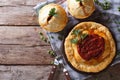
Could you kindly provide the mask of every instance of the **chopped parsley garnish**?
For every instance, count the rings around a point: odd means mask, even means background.
[[[120,32],[120,28],[118,28],[119,33]]]
[[[78,3],[78,1],[82,2],[84,0],[76,0]]]
[[[119,5],[118,10],[120,13],[120,7]]]
[[[83,40],[89,35],[85,33],[81,35],[81,39]]]
[[[80,30],[73,30],[71,34],[71,35],[75,35],[76,37],[80,37],[82,41],[83,40],[87,37],[88,34],[84,33],[82,34]],[[75,39],[71,39],[71,43],[75,43],[74,44],[78,43],[79,39],[77,38],[73,38]],[[79,34],[80,34],[80,35],[79,36]]]
[[[120,55],[120,51],[117,51],[117,55]]]
[[[47,43],[49,43],[48,39],[45,37],[44,36],[42,32],[39,32],[40,38],[41,40]]]
[[[52,61],[49,63],[53,65],[54,63],[54,61]]]
[[[79,30],[73,30],[72,35],[76,35],[76,36],[80,34],[81,31]]]
[[[99,0],[94,0],[97,5],[101,6],[103,10],[107,10],[111,8],[111,3],[108,1],[104,0],[103,4],[102,2],[99,2]]]
[[[55,37],[51,36],[52,39],[55,39],[53,38]]]
[[[56,14],[55,10],[57,9],[53,8],[49,11],[49,16],[55,16]]]
[[[58,36],[58,39],[61,40],[63,39],[62,36]]]
[[[76,39],[71,39],[71,43],[77,44],[79,40],[75,38]]]
[[[55,55],[55,54],[53,50],[49,50],[48,52],[50,55],[54,57]]]

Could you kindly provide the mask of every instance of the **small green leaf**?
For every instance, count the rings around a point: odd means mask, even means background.
[[[71,43],[77,44],[78,43],[78,39],[74,38],[76,39],[71,39]]]
[[[98,78],[94,79],[97,80],[98,80]]]
[[[43,33],[41,32],[38,33],[41,35],[43,35]]]
[[[119,33],[120,32],[120,28],[118,28]]]
[[[55,16],[56,14],[55,10],[57,9],[53,8],[49,11],[49,15],[51,16]]]
[[[48,43],[48,39],[44,37],[43,33],[41,32],[39,32],[40,38],[41,40],[47,43]]]
[[[117,55],[120,55],[120,51],[117,51]]]
[[[118,10],[120,13],[120,7],[119,5]]]
[[[78,1],[82,2],[82,0],[76,0],[78,3]]]
[[[82,31],[78,30],[73,30],[72,35],[77,35],[75,36],[80,35],[78,34]]]
[[[63,39],[62,36],[58,36],[58,39],[61,40]]]
[[[49,50],[48,52],[51,56],[55,56],[55,54],[53,50]]]
[[[53,38],[55,37],[51,36],[52,39],[55,39]]]
[[[103,10],[107,10],[111,8],[111,3],[108,1],[104,0],[104,2],[100,2],[99,0],[94,0],[96,4],[100,6]]]
[[[54,61],[52,61],[49,63],[53,65],[54,63]]]
[[[85,33],[81,35],[81,39],[84,40],[88,35],[89,34],[85,34]]]

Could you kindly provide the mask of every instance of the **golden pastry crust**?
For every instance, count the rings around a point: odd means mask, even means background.
[[[61,6],[57,4],[52,3],[50,4],[49,4],[45,6],[41,9],[40,8],[39,15],[39,23],[41,26],[43,28],[48,31],[53,32],[57,32],[63,30],[66,25],[68,21],[67,15],[65,11]],[[48,20],[49,16],[50,18],[49,13],[51,9],[52,9],[55,8],[56,15],[51,17],[51,18],[52,19]]]
[[[116,49],[115,43],[109,30],[104,26],[98,23],[94,22],[83,22],[75,26],[71,32],[69,34],[65,40],[64,47],[65,45],[65,53],[67,57],[68,60],[74,68],[80,71],[87,72],[99,72],[106,68],[111,62],[113,59],[115,55]],[[91,29],[94,33],[95,34],[96,34],[104,38],[105,42],[105,48],[101,56],[97,59],[95,59],[93,58],[88,61],[84,60],[79,54],[77,48],[77,44],[75,44],[71,43],[71,39],[73,39],[77,36],[73,35],[71,35],[73,31],[74,30],[81,30],[83,34],[84,33],[90,34],[89,32]]]
[[[94,1],[92,0],[82,0],[81,4],[82,2],[82,6],[80,3],[80,1],[72,0],[67,0],[68,6],[68,10],[72,16],[74,16],[76,18],[81,19],[89,17],[94,11],[95,9]]]

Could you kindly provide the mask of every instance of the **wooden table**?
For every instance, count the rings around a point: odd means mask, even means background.
[[[43,31],[42,30],[39,26],[37,19],[37,17],[33,8],[36,4],[46,0],[0,0],[0,65],[0,80],[47,80],[49,73],[51,69],[51,62],[53,59],[48,53],[47,51],[51,49],[49,44],[45,43],[44,41],[40,40],[39,31]],[[97,77],[101,76],[102,80],[107,78],[104,76],[104,73],[107,75],[108,80],[120,80],[120,75],[119,77],[120,71],[120,65],[116,65],[118,66],[115,66],[106,72],[103,73],[100,73]],[[90,80],[95,79],[96,75],[95,76]],[[111,74],[107,73],[108,72],[112,73]],[[112,75],[112,79],[111,77]]]

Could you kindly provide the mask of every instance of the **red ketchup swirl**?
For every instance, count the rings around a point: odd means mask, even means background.
[[[77,49],[78,47],[78,52],[83,59],[88,61],[89,60],[93,58],[98,58],[103,52],[105,47],[105,43],[104,38],[99,36],[96,34],[89,34],[91,35],[86,35],[88,36],[84,39],[79,43],[78,42],[78,46]]]

